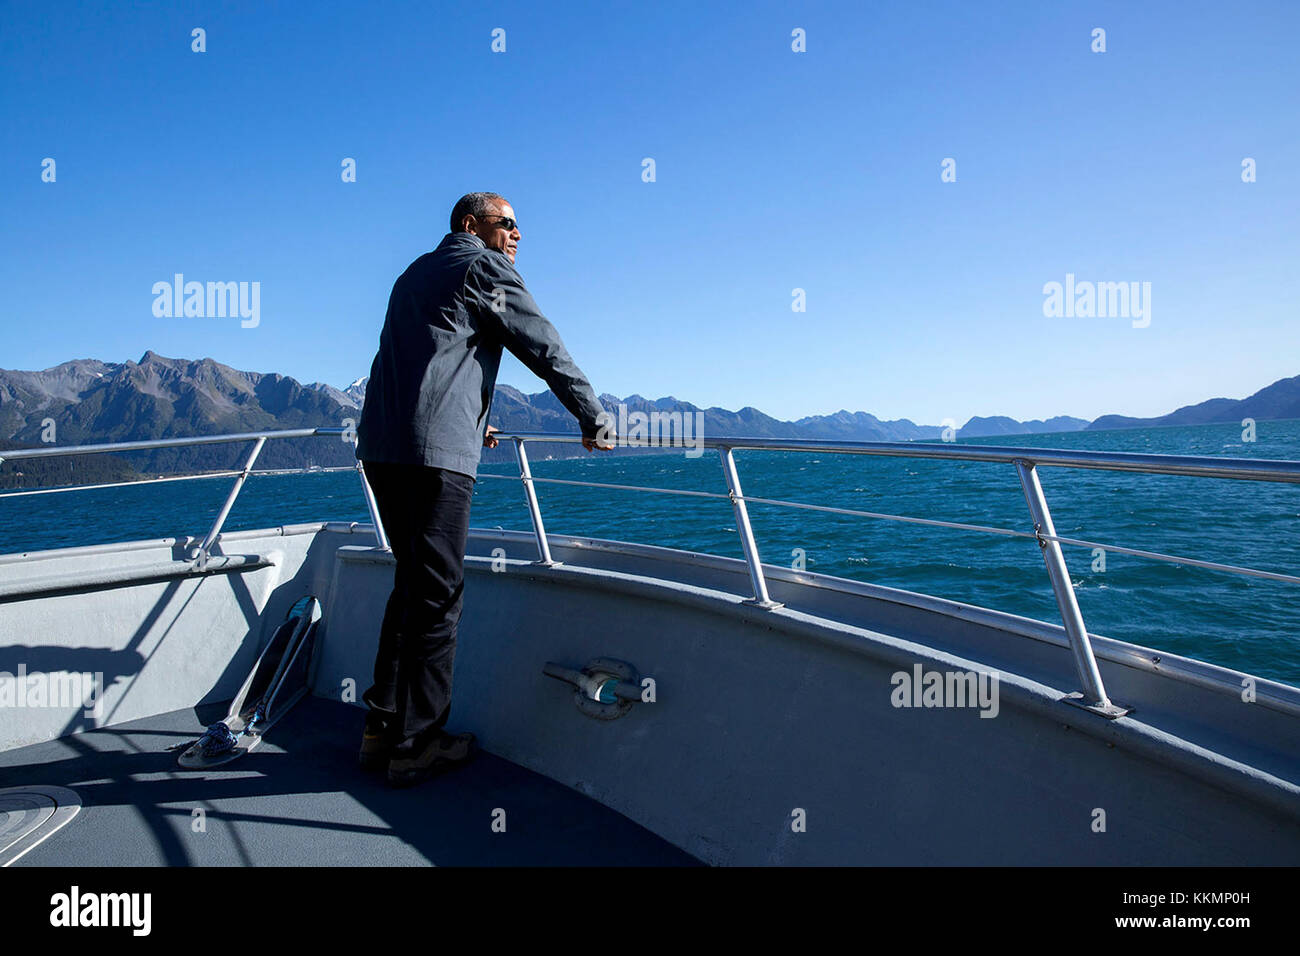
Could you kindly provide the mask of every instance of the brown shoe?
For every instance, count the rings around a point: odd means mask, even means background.
[[[388,719],[385,715],[373,711],[367,715],[359,754],[359,763],[362,770],[375,771],[385,770],[389,762],[390,752],[386,734]]]
[[[465,764],[476,752],[474,735],[470,732],[453,735],[440,732],[421,752],[411,758],[394,758],[389,761],[387,778],[390,785],[396,787],[409,786]]]

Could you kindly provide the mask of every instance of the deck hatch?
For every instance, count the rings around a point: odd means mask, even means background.
[[[53,786],[24,786],[0,789],[0,867],[8,866],[68,823],[80,811],[81,803],[77,793],[66,788]]]

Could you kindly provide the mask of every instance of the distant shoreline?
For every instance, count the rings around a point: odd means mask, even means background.
[[[907,439],[901,444],[995,444],[1000,441],[1031,439],[1035,444],[1040,439],[1057,436],[1102,435],[1119,432],[1189,428],[1197,429],[1219,427],[1240,428],[1238,421],[1146,425],[1132,425],[1099,429],[1076,429],[1054,432],[1016,433],[959,438],[951,442],[937,442],[933,439]],[[0,498],[4,498],[72,490],[110,488],[178,481],[234,477],[241,473],[237,468],[175,474],[152,472],[105,483],[12,486],[0,492]],[[324,474],[354,471],[355,465],[311,466],[305,468],[252,470],[249,477]],[[682,447],[633,446],[637,455],[673,455],[683,451]],[[593,452],[581,452],[576,454],[533,456],[533,462],[590,459],[595,457]],[[502,465],[516,466],[508,460],[492,461],[484,459],[480,464],[480,468]],[[1300,422],[1300,418],[1258,419],[1258,423],[1277,423]],[[718,436],[739,442],[756,436]],[[845,441],[841,439],[789,439],[793,441]],[[547,443],[543,440],[536,440],[534,446]]]

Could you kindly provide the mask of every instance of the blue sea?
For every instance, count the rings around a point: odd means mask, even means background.
[[[1103,571],[1089,548],[1064,549],[1088,630],[1300,686],[1300,648],[1296,610],[1300,586],[1106,552]],[[1043,468],[1040,477],[1059,535],[1292,574],[1300,574],[1300,486],[1267,483]],[[807,570],[955,599],[1056,623],[1060,620],[1039,549],[1033,540],[752,504],[749,511],[763,562],[791,565],[801,551]],[[811,453],[740,451],[734,453],[745,495],[1032,531],[1014,466]],[[0,553],[179,535],[202,535],[216,516],[231,481],[221,478],[0,499]],[[616,539],[742,557],[728,500],[538,484],[548,532]],[[1240,426],[1221,425],[1082,432],[980,439],[971,443],[1155,453],[1300,460],[1300,421],[1259,422],[1255,442],[1244,442]],[[318,520],[369,521],[355,472],[255,476],[248,481],[225,527],[234,531]],[[535,476],[726,493],[717,452],[693,459],[679,451],[657,455],[591,454],[581,459],[532,460]],[[476,484],[473,527],[530,528],[519,482],[483,478]],[[479,473],[517,476],[515,465],[490,464]]]

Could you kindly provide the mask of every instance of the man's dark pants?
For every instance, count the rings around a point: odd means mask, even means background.
[[[371,718],[382,721],[394,757],[414,757],[444,725],[450,712],[452,675],[458,624],[463,602],[464,559],[474,478],[454,471],[417,465],[365,462],[364,466],[396,561],[395,583],[382,622],[373,686],[362,696],[371,709]]]

